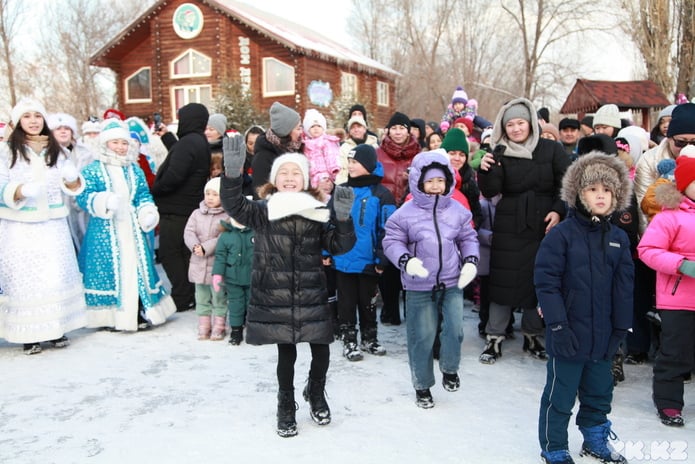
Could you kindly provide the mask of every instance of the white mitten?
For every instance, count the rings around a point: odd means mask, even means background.
[[[463,266],[460,272],[460,276],[457,284],[458,288],[463,289],[476,277],[477,273],[477,267],[474,263],[467,262]]]
[[[106,202],[106,206],[107,210],[114,212],[118,210],[120,205],[120,196],[117,194],[112,194],[107,198]]]
[[[34,198],[38,197],[41,193],[44,187],[40,183],[36,182],[29,182],[21,185],[20,190],[21,195],[25,198]]]
[[[144,214],[140,220],[140,224],[143,231],[149,231],[153,229],[157,225],[158,219],[158,215],[153,212],[149,212]]]
[[[63,163],[60,172],[61,176],[66,182],[71,183],[78,179],[79,175],[79,172],[73,162],[68,160]]]
[[[429,271],[423,266],[423,262],[418,258],[412,258],[408,260],[405,269],[407,274],[421,278],[425,278],[429,275]]]

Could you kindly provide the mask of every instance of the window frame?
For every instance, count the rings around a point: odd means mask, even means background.
[[[152,70],[151,66],[143,66],[128,76],[124,80],[124,87],[125,103],[145,103],[152,102]],[[139,74],[146,69],[149,73],[149,89],[148,87],[149,98],[130,98],[129,83],[130,80]]]
[[[270,97],[294,95],[296,91],[296,71],[294,67],[274,57],[264,57],[262,60],[262,93],[263,97]],[[283,65],[289,70],[291,70],[291,89],[272,91],[268,91],[268,70],[267,63],[274,62]]]

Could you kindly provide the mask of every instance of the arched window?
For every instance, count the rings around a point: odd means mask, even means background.
[[[151,67],[142,67],[125,79],[125,98],[127,103],[147,102],[151,101]]]
[[[171,74],[172,78],[184,78],[204,76],[211,76],[211,66],[212,60],[208,57],[194,50],[190,49],[188,50],[171,61]]]
[[[273,96],[292,95],[295,91],[295,75],[293,67],[274,58],[263,58],[263,97]]]

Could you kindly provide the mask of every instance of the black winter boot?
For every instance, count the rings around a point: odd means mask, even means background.
[[[531,356],[541,360],[547,360],[547,355],[546,350],[536,335],[532,335],[524,333],[523,351],[528,352]]]
[[[292,437],[297,435],[297,425],[296,423],[295,412],[297,408],[294,397],[294,390],[280,390],[278,393],[277,428],[277,434],[282,437]]]
[[[331,415],[329,407],[326,401],[324,389],[325,389],[325,378],[318,380],[309,378],[306,386],[303,392],[304,399],[310,403],[310,414],[312,419],[319,425],[328,425],[331,421]]]
[[[231,328],[229,342],[230,345],[240,345],[243,340],[243,326],[235,326]]]
[[[361,349],[371,354],[378,356],[382,356],[386,354],[385,348],[378,343],[377,338],[377,327],[362,330]]]
[[[343,343],[343,356],[350,361],[359,361],[363,359],[363,355],[362,352],[357,344],[357,333],[354,327],[351,327],[347,325],[341,325],[341,331]]]

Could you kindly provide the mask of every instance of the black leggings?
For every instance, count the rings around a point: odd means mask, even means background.
[[[297,356],[296,344],[277,344],[278,352],[277,373],[279,388],[281,390],[292,390],[294,387],[294,366]],[[329,364],[330,351],[328,344],[318,344],[310,343],[312,358],[309,375],[310,378],[317,380],[325,379]]]

